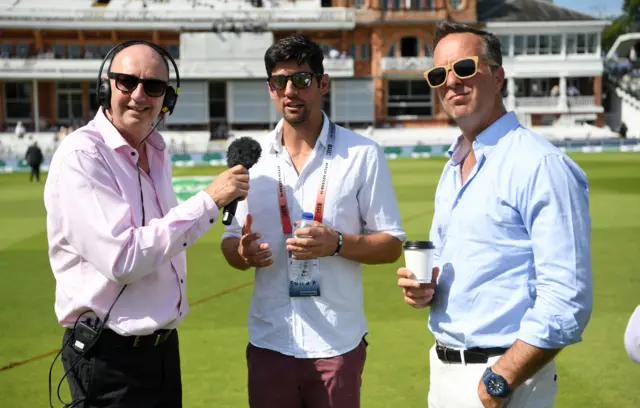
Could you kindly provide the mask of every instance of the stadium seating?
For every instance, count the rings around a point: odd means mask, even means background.
[[[605,65],[604,63],[606,79],[614,83],[623,90],[638,99],[640,99],[640,63],[635,64],[626,59],[614,59],[605,60]]]

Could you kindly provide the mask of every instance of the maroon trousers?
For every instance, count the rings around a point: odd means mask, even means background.
[[[250,343],[247,347],[248,381],[249,403],[250,408],[360,408],[360,396],[361,378],[365,364],[367,343],[364,339],[355,349],[342,355],[330,358],[306,359],[292,357],[271,350],[259,348]]]

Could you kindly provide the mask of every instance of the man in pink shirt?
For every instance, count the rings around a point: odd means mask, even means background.
[[[178,336],[176,329],[189,311],[186,295],[186,249],[215,224],[220,209],[235,199],[246,197],[249,186],[248,171],[240,165],[222,173],[204,190],[178,205],[171,181],[171,159],[164,140],[155,127],[165,114],[172,112],[179,91],[169,86],[169,60],[176,70],[174,62],[164,50],[152,44],[138,41],[120,44],[105,58],[106,74],[99,73],[98,94],[102,106],[92,121],[64,138],[53,157],[45,188],[50,263],[57,283],[55,309],[60,324],[66,328],[63,339],[62,359],[74,403],[84,401],[83,407],[182,407],[182,397]]]

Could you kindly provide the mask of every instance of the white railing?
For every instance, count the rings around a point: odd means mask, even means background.
[[[381,67],[382,71],[424,71],[432,67],[433,61],[432,57],[384,57],[381,61]]]
[[[219,60],[183,60],[179,61],[179,65],[181,77],[203,79],[210,79],[214,78],[221,79],[248,78],[266,78],[266,73],[263,59],[242,60],[234,59],[221,59]],[[347,59],[325,59],[324,64],[325,72],[331,77],[354,77],[354,62],[352,58]]]
[[[567,97],[567,100],[569,108],[589,108],[595,106],[594,97],[593,95],[584,95],[586,96],[581,96]]]
[[[0,78],[19,78],[23,79],[42,78],[46,77],[55,78],[84,79],[97,76],[101,61],[100,59],[59,59],[37,58],[31,58],[27,59],[0,59]]]
[[[57,79],[96,79],[101,60],[95,59],[60,59],[32,58],[30,59],[0,59],[0,78],[29,79],[40,79],[44,78]],[[196,60],[177,60],[181,78],[190,79],[226,79],[259,78],[266,77],[264,62],[262,58],[240,60],[239,59],[226,59]],[[354,61],[351,57],[344,59],[324,59],[325,72],[332,77],[354,77]]]
[[[526,108],[549,107],[559,107],[560,103],[560,97],[516,97],[516,108]]]
[[[515,97],[515,106],[516,110],[525,111],[530,113],[539,111],[554,112],[561,113],[571,111],[581,111],[585,113],[603,112],[603,107],[595,104],[595,99],[593,95],[587,95],[583,96],[567,97],[565,98],[544,96],[546,97]],[[508,98],[505,98],[505,106],[508,106]]]
[[[346,58],[335,59],[325,58],[323,62],[325,72],[331,77],[341,77],[345,78],[354,76],[354,59],[350,57]]]

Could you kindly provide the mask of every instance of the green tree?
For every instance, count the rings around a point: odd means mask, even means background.
[[[624,0],[623,3],[622,9],[628,17],[629,16],[634,16],[636,12],[640,6],[640,0]]]
[[[612,19],[612,23],[603,30],[601,40],[601,47],[603,51],[607,52],[611,47],[619,36],[626,33],[630,32],[630,25],[628,19],[621,15],[620,17]]]
[[[640,17],[639,13],[640,7],[640,0],[624,0],[622,7],[622,15],[615,18],[608,18],[613,22],[603,30],[601,44],[603,51],[608,51],[614,43],[618,36],[626,33],[640,31],[640,21],[636,21],[636,17]]]

